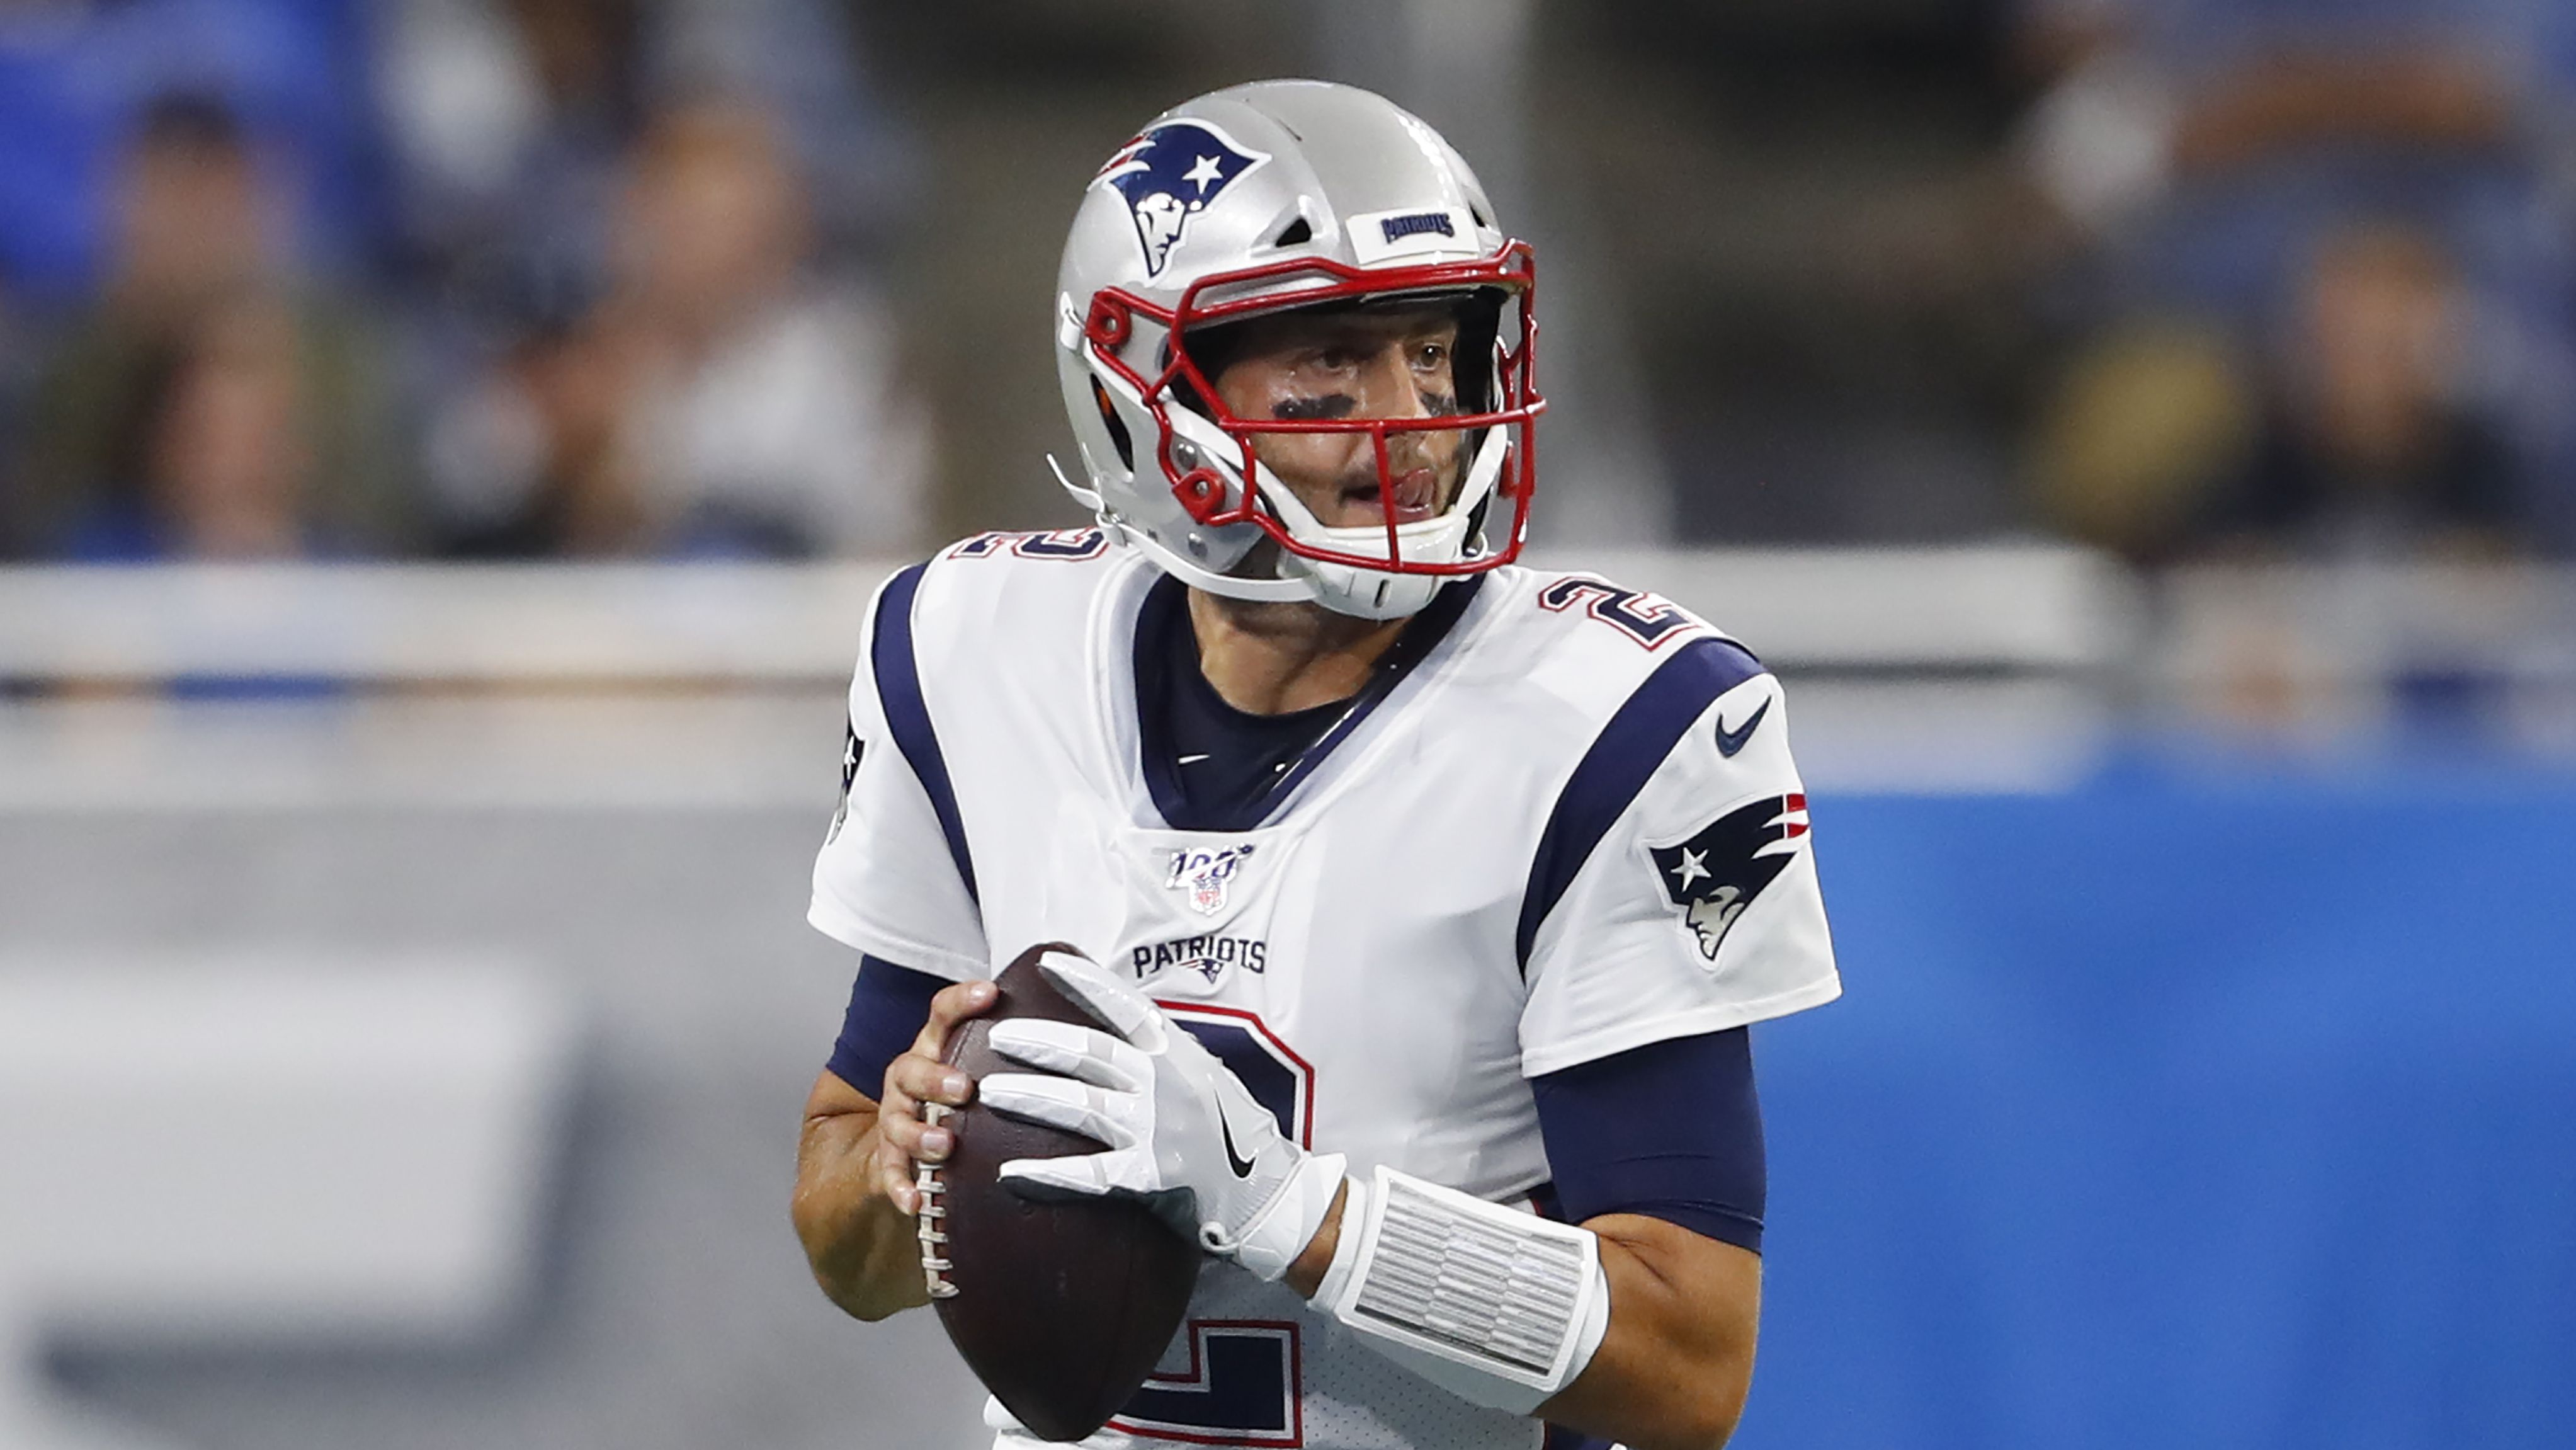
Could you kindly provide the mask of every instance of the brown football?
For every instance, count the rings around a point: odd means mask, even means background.
[[[1138,1389],[1182,1324],[1200,1267],[1201,1252],[1140,1204],[1127,1200],[1031,1201],[997,1180],[999,1166],[1010,1159],[1102,1152],[1093,1139],[986,1110],[974,1100],[943,1120],[955,1139],[948,1161],[928,1175],[941,1186],[925,1198],[943,1211],[923,1224],[947,1235],[944,1245],[924,1240],[925,1264],[944,1259],[934,1300],[943,1326],[963,1358],[997,1399],[1034,1433],[1049,1441],[1076,1441],[1101,1428]],[[1026,950],[998,977],[999,1001],[953,1033],[942,1058],[978,1081],[991,1071],[1031,1071],[993,1053],[986,1042],[992,1022],[1028,1017],[1099,1026],[1046,980],[1035,967],[1041,953],[1074,949],[1050,943]]]

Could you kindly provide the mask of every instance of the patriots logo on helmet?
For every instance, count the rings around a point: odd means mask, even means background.
[[[1271,158],[1238,144],[1210,122],[1183,119],[1154,126],[1127,143],[1103,167],[1093,183],[1114,188],[1127,203],[1151,276],[1160,274],[1191,219],[1236,181]]]
[[[1703,957],[1714,963],[1725,935],[1755,896],[1783,872],[1810,828],[1805,794],[1796,792],[1759,799],[1725,815],[1684,840],[1648,848],[1665,893],[1695,935]]]

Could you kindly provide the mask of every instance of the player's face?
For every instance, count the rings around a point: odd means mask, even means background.
[[[1305,315],[1290,313],[1247,321],[1221,372],[1211,380],[1225,409],[1242,420],[1367,419],[1408,420],[1456,415],[1459,411],[1452,364],[1459,328],[1449,309],[1425,307],[1378,312]],[[1391,431],[1387,436],[1387,482],[1383,491],[1372,438],[1362,431],[1255,434],[1255,454],[1326,527],[1383,525],[1390,505],[1398,525],[1435,517],[1454,500],[1461,480],[1462,436],[1455,430]]]

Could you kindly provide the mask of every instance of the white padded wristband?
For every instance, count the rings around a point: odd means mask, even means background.
[[[1343,1215],[1340,1244],[1315,1300],[1376,1350],[1449,1392],[1483,1406],[1526,1416],[1582,1373],[1605,1335],[1610,1307],[1595,1234],[1379,1167],[1365,1187],[1355,1182]]]

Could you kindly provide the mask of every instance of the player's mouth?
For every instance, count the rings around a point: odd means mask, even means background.
[[[1340,496],[1347,524],[1380,522],[1387,517],[1390,504],[1395,524],[1412,524],[1431,518],[1438,508],[1438,472],[1426,465],[1395,472],[1385,482],[1383,494],[1377,481],[1355,482],[1344,487]]]

